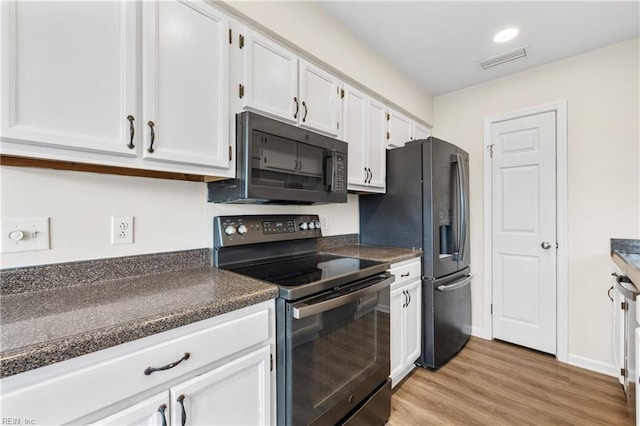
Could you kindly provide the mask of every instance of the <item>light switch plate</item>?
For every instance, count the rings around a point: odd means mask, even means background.
[[[50,249],[50,238],[49,217],[40,217],[38,218],[4,218],[0,219],[1,246],[0,251],[3,253],[33,251]]]

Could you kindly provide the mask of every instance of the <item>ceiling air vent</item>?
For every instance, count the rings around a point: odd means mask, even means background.
[[[483,60],[477,62],[483,70],[485,70],[503,64],[522,58],[527,56],[526,48],[518,48],[502,54]]]

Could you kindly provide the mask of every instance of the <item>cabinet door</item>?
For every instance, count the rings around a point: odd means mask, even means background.
[[[136,157],[136,147],[129,148],[129,115],[133,116],[136,132],[140,127],[141,121],[137,114],[136,94],[137,66],[137,3],[126,1],[73,2],[21,2],[1,2],[2,28],[1,132],[4,144],[1,152],[57,159],[69,159],[64,150],[105,153]]]
[[[300,107],[299,126],[318,131],[337,138],[339,127],[339,80],[325,71],[303,60],[300,60],[299,93],[301,103]]]
[[[419,358],[421,351],[421,280],[416,280],[404,287],[409,297],[409,301],[404,310],[404,322],[403,326],[405,331],[404,354],[403,365],[408,366],[412,365]]]
[[[146,73],[143,80],[144,118],[141,130],[144,135],[143,158],[149,161],[224,169],[229,169],[228,95],[228,21],[225,15],[204,2],[186,2],[174,1],[144,2],[144,68]],[[166,166],[168,170],[180,171],[181,168]]]
[[[344,85],[345,95],[343,113],[343,138],[348,144],[348,181],[349,189],[354,190],[360,190],[362,186],[366,185],[368,178],[368,173],[366,169],[368,165],[367,148],[367,118],[369,101],[365,94],[350,86]]]
[[[402,322],[402,318],[405,310],[404,306],[407,301],[407,297],[404,291],[404,287],[391,291],[390,298],[391,302],[390,311],[390,375],[392,379],[392,386],[394,386],[400,381],[403,368],[404,354],[404,331]]]
[[[414,122],[413,123],[413,140],[419,140],[428,138],[430,135],[430,129],[418,123]]]
[[[298,60],[296,55],[290,51],[255,32],[245,29],[245,44],[243,48],[243,79],[244,93],[242,97],[244,109],[254,110],[268,114],[296,125],[302,108],[297,92],[297,84]]]
[[[166,391],[142,401],[132,406],[94,423],[96,425],[109,425],[120,426],[124,425],[131,426],[158,426],[167,425],[170,416],[169,405],[169,392]]]
[[[392,148],[404,146],[406,142],[411,140],[412,136],[412,120],[406,116],[396,111],[389,109],[388,131],[387,146]]]
[[[205,425],[258,425],[267,424],[271,421],[270,408],[270,346],[265,346],[233,361],[228,362],[219,368],[203,374],[171,388],[170,392],[172,404],[171,414],[172,424]]]
[[[379,102],[371,99],[368,108],[368,135],[367,139],[368,145],[368,164],[371,174],[369,181],[369,186],[376,192],[385,192],[386,188],[386,160],[385,137],[386,130],[385,111],[385,106]]]

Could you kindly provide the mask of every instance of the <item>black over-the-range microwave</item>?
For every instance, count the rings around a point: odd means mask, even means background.
[[[244,112],[236,115],[236,178],[208,183],[208,201],[230,203],[295,204],[342,203],[347,202],[347,143],[251,112]]]

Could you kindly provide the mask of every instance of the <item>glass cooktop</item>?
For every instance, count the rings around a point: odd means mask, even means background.
[[[355,273],[371,267],[383,264],[382,262],[322,253],[318,253],[298,257],[294,257],[271,262],[229,269],[233,272],[245,275],[286,287],[295,287],[317,282],[330,280],[337,277]]]

